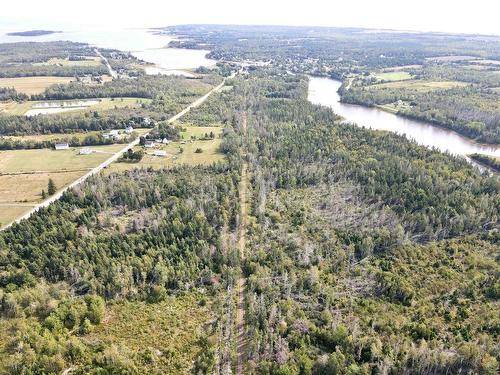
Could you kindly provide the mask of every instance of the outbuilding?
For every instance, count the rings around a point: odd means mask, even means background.
[[[153,153],[154,156],[162,157],[166,157],[167,156],[167,152],[163,150],[155,150]]]
[[[56,143],[55,146],[55,150],[65,150],[69,149],[69,144],[67,143]]]
[[[146,141],[144,145],[145,148],[153,148],[155,146],[155,142],[153,141]]]
[[[80,148],[79,154],[82,155],[88,155],[92,153],[92,150],[90,148],[86,147],[81,149]]]

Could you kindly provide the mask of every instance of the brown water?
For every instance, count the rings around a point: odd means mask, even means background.
[[[452,154],[465,156],[474,153],[478,153],[500,157],[500,145],[487,145],[477,143],[452,131],[438,127],[426,122],[413,120],[400,116],[375,108],[341,103],[339,94],[337,92],[341,85],[340,81],[326,78],[310,77],[308,100],[315,104],[319,104],[331,107],[335,113],[341,116],[347,121],[354,123],[360,126],[378,130],[385,130],[405,135],[410,139],[414,139],[417,143],[430,147],[434,147],[444,152],[448,152]]]

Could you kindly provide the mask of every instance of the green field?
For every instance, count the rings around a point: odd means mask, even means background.
[[[404,71],[396,71],[394,72],[389,72],[375,73],[374,76],[377,79],[383,81],[400,81],[412,79],[413,76],[409,73]]]
[[[98,100],[99,104],[92,105],[82,109],[63,112],[57,114],[91,111],[100,111],[109,110],[117,108],[136,108],[143,104],[151,101],[150,99],[134,98],[104,98],[102,99],[93,99],[75,100],[76,102],[80,102]],[[23,115],[28,111],[32,109],[35,104],[44,103],[59,103],[64,102],[59,100],[48,100],[44,101],[34,101],[16,102],[12,101],[8,102],[0,103],[0,110],[12,115]],[[64,103],[71,103],[71,100],[65,100]]]
[[[39,142],[55,140],[59,139],[76,138],[79,140],[83,140],[86,136],[97,135],[107,132],[105,131],[88,131],[90,132],[66,133],[39,134],[32,135],[14,136],[4,136],[0,138],[10,139],[16,141],[37,141]],[[151,130],[152,129],[146,128],[135,128],[134,131],[139,135],[141,135]]]
[[[67,150],[57,151],[49,149],[25,150],[18,150],[0,151],[0,173],[16,173],[21,172],[25,173],[42,171],[46,172],[79,170],[92,168],[110,157],[110,155],[124,147],[124,145],[118,144],[117,145],[97,146],[91,148],[99,152],[88,155],[78,155],[78,148],[74,148]]]
[[[17,91],[29,95],[34,94],[38,94],[42,93],[45,89],[55,84],[64,84],[75,80],[71,77],[40,76],[42,77],[27,77],[5,78],[0,78],[0,87],[14,88]]]
[[[395,89],[405,88],[424,92],[429,91],[440,89],[448,89],[450,88],[467,86],[467,83],[463,82],[453,81],[436,81],[414,80],[405,80],[403,81],[397,81],[366,86],[367,89],[380,89],[384,88]]]
[[[31,207],[42,200],[41,191],[46,190],[49,179],[53,179],[58,189],[63,188],[108,158],[115,152],[124,147],[124,145],[96,146],[91,148],[100,152],[89,155],[78,155],[78,148],[68,150],[58,151],[48,149],[0,151],[0,226],[7,224],[28,211]]]

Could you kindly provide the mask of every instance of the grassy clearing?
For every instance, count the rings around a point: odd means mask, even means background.
[[[85,137],[93,135],[98,135],[107,132],[105,131],[88,131],[90,132],[68,133],[64,133],[42,134],[31,135],[15,136],[4,136],[0,138],[10,139],[16,141],[38,141],[38,142],[55,140],[58,139],[75,138],[82,141]],[[138,135],[142,135],[152,129],[146,128],[135,128],[134,130]]]
[[[407,65],[392,67],[383,69],[383,72],[393,72],[410,69],[418,69],[422,68],[422,65],[415,64],[413,65]]]
[[[84,337],[83,340],[89,343],[105,342],[131,354],[140,373],[157,374],[185,374],[190,372],[194,358],[200,349],[196,343],[204,331],[204,326],[212,317],[209,303],[205,306],[200,306],[199,302],[202,296],[192,293],[187,295],[176,297],[171,297],[162,302],[150,304],[143,302],[120,301],[110,305],[103,323],[97,327],[93,333]]]
[[[396,71],[394,72],[389,72],[375,73],[374,76],[377,79],[383,81],[400,81],[412,79],[413,77],[410,73],[403,71]]]
[[[48,149],[30,150],[18,150],[0,151],[0,173],[33,172],[38,171],[50,172],[59,171],[67,171],[92,168],[110,157],[110,154],[119,150],[125,146],[117,143],[117,145],[97,146],[91,148],[99,152],[88,155],[78,155],[78,148],[58,151]]]
[[[17,91],[29,95],[42,93],[45,89],[55,84],[66,84],[74,80],[74,78],[70,77],[40,76],[42,77],[28,77],[6,78],[0,78],[0,87],[13,87]]]
[[[25,203],[35,204],[41,201],[41,193],[42,189],[47,190],[47,186],[49,178],[53,179],[57,187],[61,188],[67,185],[85,173],[88,170],[84,169],[83,170],[60,173],[49,172],[45,173],[27,174],[5,175],[0,175],[0,205],[13,205],[17,204],[21,205]]]
[[[79,103],[85,102],[98,101],[97,104],[92,105],[75,110],[68,105],[67,112],[76,113],[74,112],[97,111],[102,111],[120,108],[136,108],[140,106],[144,103],[149,103],[152,99],[132,98],[126,97],[128,98],[111,98],[95,99],[73,100],[75,101],[68,100],[62,101],[58,100],[36,101],[28,101],[19,103],[13,101],[0,103],[0,110],[12,115],[23,115],[32,110],[34,105],[42,103],[50,103],[57,105],[60,103],[70,103],[75,102],[75,106]],[[56,114],[62,114],[66,108],[61,107],[61,111]]]
[[[8,175],[0,175],[0,227],[1,227],[13,221],[27,212],[36,204],[42,200],[41,193],[42,189],[46,191],[49,179],[52,178],[59,189],[64,187],[84,174],[88,170],[59,173],[44,173],[30,174]]]
[[[368,89],[380,89],[384,88],[393,89],[399,89],[403,88],[415,90],[424,92],[427,91],[442,89],[448,89],[456,87],[462,87],[467,85],[467,83],[455,81],[435,81],[413,80],[406,80],[402,81],[398,81],[378,84],[367,86]]]
[[[14,220],[30,209],[30,205],[42,201],[41,193],[42,189],[46,190],[49,179],[53,179],[58,189],[63,188],[111,156],[111,154],[121,149],[125,145],[93,146],[93,150],[100,152],[89,155],[78,155],[78,148],[58,151],[48,149],[32,150],[18,150],[0,151],[0,223],[4,225]]]

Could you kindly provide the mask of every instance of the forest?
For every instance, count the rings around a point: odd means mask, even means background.
[[[241,349],[245,359],[245,373],[266,374],[428,374],[473,373],[495,374],[498,366],[499,246],[500,183],[495,176],[482,175],[463,159],[426,148],[397,135],[344,124],[329,108],[314,105],[307,101],[308,78],[274,67],[253,68],[227,82],[227,88],[187,114],[179,123],[204,126],[216,123],[224,126],[221,148],[226,161],[210,166],[186,166],[156,170],[151,168],[100,174],[64,194],[60,200],[0,234],[0,331],[11,333],[0,341],[0,367],[7,373],[59,373],[71,367],[73,373],[179,373],[212,374],[234,369]],[[179,347],[169,354],[146,347],[135,347],[131,339],[116,345],[116,338],[125,333],[116,331],[105,340],[99,334],[110,329],[106,322],[121,311],[121,324],[137,315],[126,306],[141,304],[141,311],[162,310],[191,303],[195,312],[168,322],[173,325],[200,319],[195,342],[177,342],[190,348],[188,359],[179,359]],[[245,277],[245,346],[236,348],[236,279]],[[236,246],[242,222],[240,196],[243,165],[248,165],[248,217],[245,221],[246,253],[244,259]],[[173,130],[161,122],[156,133],[175,137]],[[149,330],[156,318],[147,322],[138,318],[139,331]],[[176,358],[177,370],[167,358]]]
[[[344,102],[385,108],[389,103],[392,112],[448,128],[480,142],[489,143],[500,143],[500,95],[498,89],[500,85],[500,40],[499,36],[477,35],[459,35],[440,33],[382,32],[353,28],[299,27],[212,25],[179,25],[165,28],[165,32],[179,36],[180,40],[171,41],[172,46],[182,48],[206,48],[211,50],[209,57],[224,61],[249,63],[258,65],[269,64],[294,73],[328,77],[341,80],[345,83],[339,93]],[[393,82],[375,78],[379,74],[387,72],[402,72],[408,74],[409,79]],[[432,86],[433,89],[414,89],[419,84]],[[398,106],[401,100],[405,106]]]

